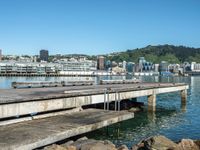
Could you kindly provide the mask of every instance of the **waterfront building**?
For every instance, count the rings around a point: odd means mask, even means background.
[[[159,66],[159,72],[168,72],[169,71],[168,66],[168,62],[166,61],[161,61],[160,65]]]
[[[154,64],[154,70],[155,72],[159,72],[159,64]]]
[[[112,72],[115,74],[120,74],[125,73],[125,69],[122,68],[118,66],[112,68]]]
[[[49,55],[48,50],[40,50],[40,60],[42,61],[46,61],[47,63]]]
[[[97,61],[97,69],[100,70],[104,70],[105,69],[104,65],[105,67],[105,62],[103,61],[105,61],[103,56],[98,56]]]
[[[140,65],[141,64],[142,64],[146,62],[145,58],[143,57],[139,57],[138,61]]]
[[[153,71],[154,70],[154,66],[153,63],[146,61],[144,57],[139,57],[138,62],[139,63],[138,66],[138,72],[146,72]]]
[[[192,62],[191,65],[191,71],[200,71],[200,63]]]
[[[60,67],[56,67],[60,65],[59,64],[47,63],[35,63],[19,62],[1,62],[0,65],[0,73],[9,73],[26,74],[44,74],[55,73],[57,72],[57,68],[62,68]]]
[[[113,67],[114,67],[118,66],[117,62],[113,61],[111,62],[112,66]]]
[[[178,64],[169,64],[168,69],[170,72],[177,74],[180,72],[180,65]]]
[[[69,61],[62,63],[63,69],[61,70],[66,71],[95,71],[97,67],[96,62],[88,60],[86,61]]]
[[[29,63],[33,62],[33,58],[31,57],[23,56],[21,56],[17,58],[17,61],[20,62]]]
[[[143,71],[148,72],[148,71],[152,71],[154,69],[153,66],[154,68],[153,63],[149,62],[145,62],[144,64],[143,62]]]
[[[92,60],[88,60],[84,57],[70,57],[72,58],[67,58],[58,60],[55,62],[62,65],[62,69],[60,70],[65,71],[93,71],[97,70],[97,62]]]
[[[191,71],[191,64],[189,62],[185,62],[182,64],[183,72],[190,71]]]
[[[142,68],[138,65],[140,64],[135,64],[135,72],[140,72],[140,68]]]
[[[123,68],[123,62],[119,62],[118,64],[118,68],[119,67]]]
[[[33,62],[37,62],[37,56],[33,56]]]
[[[125,61],[123,61],[122,63],[122,67],[125,71],[126,70],[126,66],[127,62]]]
[[[107,70],[111,70],[112,68],[112,62],[109,60],[107,60],[105,64],[105,69]]]
[[[129,73],[133,73],[135,70],[135,63],[131,62],[127,62],[126,67],[126,71]]]

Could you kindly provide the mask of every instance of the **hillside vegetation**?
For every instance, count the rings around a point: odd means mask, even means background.
[[[155,63],[159,63],[162,61],[167,61],[170,63],[181,63],[186,62],[184,61],[190,62],[194,61],[200,63],[200,48],[194,48],[182,46],[165,45],[151,46],[150,45],[146,47],[138,49],[128,50],[124,52],[114,53],[110,55],[107,56],[107,59],[109,59],[113,61],[120,62],[124,60],[127,61],[134,62],[138,62],[138,58],[141,57],[145,57],[146,60]]]

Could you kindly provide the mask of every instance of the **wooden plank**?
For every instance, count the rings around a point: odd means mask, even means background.
[[[63,115],[30,121],[0,127],[0,146],[2,150],[8,150],[12,149],[19,150],[28,150],[36,148],[43,146],[77,135],[85,133],[91,131],[125,120],[133,118],[134,114],[126,111],[122,111],[118,112],[114,111],[108,111],[93,109],[88,109],[83,111],[70,114]]]

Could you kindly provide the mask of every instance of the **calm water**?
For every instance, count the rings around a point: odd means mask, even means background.
[[[197,77],[161,77],[143,77],[143,81],[160,82],[185,82],[189,84],[190,88],[188,91],[188,96],[187,107],[186,111],[183,111],[180,106],[180,94],[178,93],[162,94],[157,96],[157,109],[156,113],[149,113],[146,111],[140,112],[135,114],[135,118],[124,122],[120,123],[86,134],[89,138],[102,139],[107,139],[113,141],[116,145],[125,144],[130,147],[144,138],[154,135],[161,134],[175,141],[177,141],[183,138],[200,139],[200,77],[196,76]],[[0,77],[0,88],[10,88],[11,81],[54,81],[80,79],[82,78],[56,77]],[[103,77],[99,78],[93,78],[97,83],[101,79],[119,79],[122,77]],[[137,100],[146,103],[147,105],[147,101],[146,97],[142,97]],[[131,78],[130,76],[126,78]]]

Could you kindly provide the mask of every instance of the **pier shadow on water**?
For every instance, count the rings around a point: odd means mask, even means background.
[[[87,134],[85,135],[89,138],[94,138],[100,140],[104,140],[106,139],[112,141],[114,144],[119,145],[125,144],[130,147],[134,144],[138,143],[141,140],[150,136],[159,134],[159,130],[171,128],[176,125],[183,121],[182,119],[178,120],[176,116],[181,114],[181,112],[178,113],[175,109],[167,110],[164,109],[166,108],[158,108],[157,112],[150,112],[144,111],[135,113],[135,118],[112,125],[108,127],[103,128]]]

